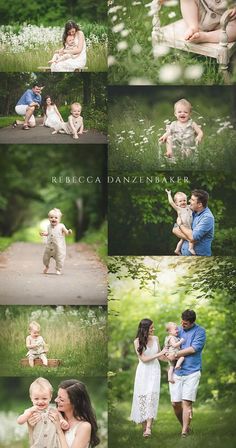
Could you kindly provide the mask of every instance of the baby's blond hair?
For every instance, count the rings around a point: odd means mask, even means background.
[[[82,107],[80,103],[79,102],[75,102],[71,104],[71,110],[73,106],[80,107],[81,110],[82,108]]]
[[[176,192],[174,196],[174,200],[175,202],[178,196],[183,196],[184,195],[187,199],[187,195],[183,192]]]
[[[165,324],[165,327],[166,331],[169,331],[171,327],[176,326],[176,323],[172,322],[169,322]]]
[[[48,216],[50,216],[50,214],[55,214],[59,215],[59,219],[61,219],[62,215],[62,214],[61,210],[57,208],[54,208],[48,212]]]
[[[29,390],[29,394],[31,398],[32,394],[32,393],[34,389],[38,388],[41,390],[46,390],[44,389],[50,390],[50,392],[51,396],[53,392],[53,388],[49,381],[47,379],[40,377],[39,377],[32,383],[31,384]]]
[[[188,107],[191,113],[192,109],[192,104],[187,100],[183,98],[183,99],[178,100],[174,105],[174,112],[176,109],[177,105],[182,104],[186,107]]]
[[[30,331],[34,329],[34,328],[38,330],[39,331],[40,331],[40,327],[41,328],[39,323],[35,321],[32,321],[31,323],[30,321],[29,328]]]

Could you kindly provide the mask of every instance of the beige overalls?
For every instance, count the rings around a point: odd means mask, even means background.
[[[65,232],[67,232],[65,225],[59,222],[55,227],[51,226],[51,223],[48,227],[48,231],[47,242],[43,258],[43,264],[48,268],[50,262],[50,258],[55,259],[56,263],[56,268],[59,272],[62,269],[64,262],[66,254]]]
[[[83,124],[83,118],[80,116],[76,118],[72,116],[73,124],[77,132],[78,132]],[[68,134],[72,134],[74,133],[69,122],[69,121],[65,123],[64,123],[62,127],[63,130]]]
[[[173,149],[179,151],[183,156],[188,155],[196,149],[196,143],[195,141],[196,135],[195,131],[193,127],[193,122],[190,118],[186,124],[187,125],[183,126],[177,121],[173,121],[169,126],[168,124],[166,128],[169,135],[168,139],[172,144]]]
[[[228,9],[226,0],[195,0],[198,6],[199,10],[199,19],[200,29],[204,31],[212,31],[219,28],[220,26],[220,20],[224,12]]]
[[[34,427],[28,426],[29,430],[30,448],[61,448],[61,444],[58,437],[55,424],[50,420],[48,414],[49,408],[45,411],[41,412],[41,419]]]

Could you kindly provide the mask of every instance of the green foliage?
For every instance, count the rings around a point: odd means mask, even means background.
[[[88,229],[85,234],[81,241],[87,244],[91,245],[91,246],[96,252],[99,256],[101,260],[106,263],[107,259],[107,222],[106,222],[102,224],[102,226],[98,229]]]
[[[69,150],[64,146],[51,146],[48,152],[46,146],[10,146],[4,145],[0,149],[2,163],[0,170],[1,207],[0,228],[1,236],[11,236],[20,229],[38,225],[39,221],[47,218],[48,211],[52,208],[57,207],[63,211],[63,219],[66,226],[75,229],[74,236],[76,240],[81,237],[88,228],[98,228],[102,224],[105,214],[105,197],[103,193],[103,182],[95,182],[96,177],[103,178],[105,162],[105,149],[102,145],[96,147],[87,145],[79,148],[73,147]],[[88,176],[95,181],[89,183],[86,180]],[[73,183],[73,177],[77,180]]]
[[[153,320],[156,332],[162,347],[166,335],[165,326],[166,321],[180,322],[181,313],[188,308],[195,309],[197,316],[197,323],[206,328],[207,340],[203,353],[203,371],[198,396],[198,403],[207,403],[211,408],[215,403],[222,402],[228,405],[234,402],[236,393],[235,358],[236,323],[235,278],[235,259],[209,258],[202,257],[192,261],[187,261],[185,256],[177,261],[175,257],[157,257],[129,258],[120,257],[112,259],[111,272],[109,278],[111,297],[109,304],[109,368],[112,382],[111,397],[112,410],[117,401],[122,402],[131,399],[131,394],[137,361],[137,357],[133,347],[133,343],[140,320],[147,317]],[[167,387],[166,366],[162,364],[162,394],[167,398]]]
[[[232,232],[224,232],[226,240],[218,239],[219,231],[235,228],[235,214],[232,210],[236,187],[234,180],[227,173],[195,172],[182,172],[176,171],[173,176],[166,172],[156,172],[150,175],[135,173],[130,173],[120,176],[115,173],[109,187],[109,204],[110,234],[109,255],[172,255],[177,241],[171,230],[176,220],[176,214],[169,205],[165,189],[171,189],[173,194],[178,191],[183,191],[190,197],[192,189],[199,188],[208,191],[210,197],[209,206],[216,219],[216,231],[213,243],[213,255],[235,255],[232,243]]]
[[[0,0],[0,9],[1,23],[6,24],[29,22],[34,24],[55,25],[62,25],[67,21],[72,19],[79,23],[79,20],[100,21],[106,21],[106,3],[101,0],[97,1],[93,0],[80,0],[79,2],[71,0],[70,1],[64,0],[33,0],[29,2],[25,0],[15,0],[7,4],[4,0]]]

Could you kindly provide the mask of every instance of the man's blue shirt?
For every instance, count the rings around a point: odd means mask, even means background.
[[[185,349],[191,347],[195,348],[195,353],[185,356],[185,359],[180,369],[175,370],[175,374],[179,376],[188,375],[200,370],[201,370],[202,366],[202,362],[201,353],[204,347],[206,339],[206,334],[205,329],[194,323],[194,326],[187,330],[185,330],[181,327],[179,327],[178,337],[185,339],[185,342],[181,345],[181,349]]]
[[[41,104],[41,95],[37,94],[36,94],[30,89],[27,89],[19,100],[17,104],[18,105],[28,105],[32,103],[32,102],[36,102],[40,104]]]
[[[209,208],[207,207],[200,212],[193,212],[193,220],[192,224],[193,238],[195,242],[194,244],[194,248],[196,255],[201,256],[211,256],[211,245],[214,235],[214,217]],[[191,255],[188,249],[189,243],[186,239],[182,245],[181,254],[187,256]]]

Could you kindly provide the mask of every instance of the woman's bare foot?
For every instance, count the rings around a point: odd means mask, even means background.
[[[45,267],[43,271],[43,274],[47,274],[48,270],[48,267]]]
[[[188,28],[184,36],[184,39],[187,40],[191,40],[192,37],[197,33],[198,33],[198,29],[191,27],[193,28]]]

